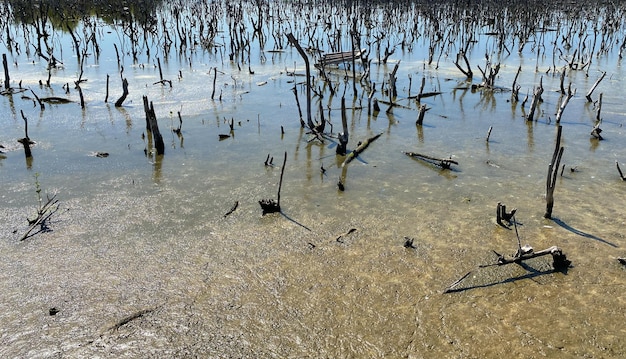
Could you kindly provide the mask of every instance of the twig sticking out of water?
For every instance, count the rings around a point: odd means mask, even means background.
[[[48,196],[45,204],[41,205],[37,212],[37,217],[33,220],[28,220],[30,226],[23,236],[19,240],[23,241],[31,236],[31,232],[36,229],[34,228],[40,227],[39,231],[33,234],[39,233],[47,230],[47,224],[51,216],[58,211],[59,207],[58,201],[55,194],[51,197]]]
[[[272,199],[265,199],[258,201],[261,207],[264,215],[270,213],[281,212],[280,203],[280,195],[285,167],[287,158],[287,152],[284,153],[284,159],[282,167],[281,172],[277,197],[276,201]]]

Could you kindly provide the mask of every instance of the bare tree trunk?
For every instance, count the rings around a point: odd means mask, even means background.
[[[5,90],[8,90],[10,87],[10,80],[8,66],[7,58],[6,54],[3,54],[2,56],[3,62],[4,74],[5,82],[4,86]]]
[[[560,144],[561,142],[562,126],[558,124],[557,130],[557,134],[555,148],[553,155],[552,160],[548,167],[548,172],[546,186],[546,211],[543,217],[551,220],[554,203],[554,191],[559,168],[561,159],[564,149]]]
[[[342,97],[341,102],[341,114],[342,120],[343,132],[338,135],[339,144],[336,149],[336,154],[341,156],[345,156],[347,151],[347,144],[349,140],[349,135],[347,121],[345,101],[345,97]]]
[[[123,93],[119,99],[115,102],[115,107],[121,107],[126,98],[129,93],[128,88],[128,82],[126,78],[124,78],[122,82],[123,92]],[[108,82],[108,78],[107,76],[107,80]],[[107,88],[108,90],[108,85]]]
[[[303,59],[305,63],[306,79],[307,87],[306,85],[307,105],[307,123],[310,129],[314,129],[314,125],[312,120],[311,111],[311,89],[310,66],[309,61],[307,56],[305,52],[300,45],[292,33],[288,33],[287,37],[289,41],[297,50]]]

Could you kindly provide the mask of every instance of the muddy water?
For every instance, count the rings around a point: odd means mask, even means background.
[[[368,117],[366,109],[348,109],[351,149],[361,140],[382,132],[382,136],[342,172],[331,140],[322,145],[300,128],[292,87],[296,81],[304,110],[303,76],[289,76],[287,71],[305,72],[296,50],[250,56],[253,75],[220,57],[220,51],[194,52],[190,64],[173,56],[162,62],[164,77],[173,81],[172,87],[153,85],[160,77],[153,58],[125,59],[124,75],[129,81],[131,94],[122,109],[113,108],[121,84],[113,44],[120,40],[115,29],[102,24],[100,59],[89,58],[83,71],[86,108],[73,104],[34,106],[29,92],[2,98],[1,144],[7,147],[0,156],[2,188],[0,281],[2,285],[0,351],[1,357],[331,357],[484,358],[493,357],[616,358],[625,356],[624,268],[615,258],[623,257],[626,189],[615,168],[616,159],[626,168],[622,67],[615,50],[594,60],[588,73],[571,71],[567,78],[577,90],[562,119],[565,170],[556,183],[554,220],[545,220],[545,180],[557,133],[553,120],[559,105],[559,77],[546,73],[553,61],[548,55],[537,65],[531,50],[504,58],[496,85],[509,88],[520,63],[524,66],[519,79],[522,99],[543,76],[544,96],[536,122],[527,122],[520,104],[509,103],[510,91],[483,92],[470,90],[450,57],[443,56],[438,68],[426,63],[426,49],[418,42],[413,52],[397,52],[387,65],[372,62],[372,81],[381,84],[398,60],[399,107]],[[46,64],[23,54],[10,59],[12,79],[42,96],[64,96],[79,101],[74,88],[66,96],[60,86],[75,81],[79,74],[68,36],[59,35],[65,68],[54,70],[51,89],[37,84],[47,78]],[[536,258],[523,264],[476,269],[477,265],[495,263],[496,253],[513,254],[517,247],[515,231],[495,224],[496,202],[517,208],[519,239],[538,250],[558,245],[573,263],[566,272],[553,272],[549,257]],[[37,186],[58,196],[61,207],[49,225],[52,231],[18,241],[37,208]],[[141,95],[152,99],[167,148],[162,159],[149,154]],[[596,109],[583,96],[604,70],[608,74],[593,95],[603,94],[603,141],[590,140]],[[422,100],[431,108],[421,129],[415,126],[416,104],[405,97],[417,93],[422,76],[428,91],[442,91],[442,95]],[[258,200],[275,198],[283,153],[288,155],[281,197],[282,214],[262,216]],[[449,172],[409,158],[402,151],[452,158],[460,163]],[[32,161],[26,161],[16,139],[23,137],[22,112],[29,120],[29,137],[35,141]],[[339,97],[322,99],[336,134],[341,124]],[[366,106],[366,95],[352,96],[352,83],[345,83],[348,108]],[[482,38],[470,57],[473,64],[481,64],[490,42]],[[452,293],[442,294],[445,288],[469,271],[474,270]],[[212,67],[218,67],[216,100],[211,101]],[[106,75],[111,75],[110,103],[104,103]],[[230,134],[229,120],[234,119],[234,136],[220,142],[218,134]],[[170,131],[178,126],[178,110],[183,118],[182,137]],[[337,180],[345,174],[346,192],[337,191]],[[274,157],[274,167],[263,166],[267,153]],[[405,237],[414,238],[414,248],[404,248]],[[108,152],[109,158],[94,157],[95,152]],[[224,217],[236,201],[239,205],[233,213]],[[484,141],[490,125],[493,129],[489,142]]]

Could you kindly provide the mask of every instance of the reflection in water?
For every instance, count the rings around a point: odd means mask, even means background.
[[[50,0],[38,0],[34,2],[26,0],[9,0],[2,3],[11,7],[4,9],[5,13],[11,13],[16,21],[26,24],[43,23],[49,21],[54,28],[64,31],[69,27],[75,28],[85,16],[94,15],[108,23],[113,23],[118,20],[127,21],[132,18],[138,25],[143,26],[152,23],[158,7],[162,4],[163,0],[66,0],[62,1]]]

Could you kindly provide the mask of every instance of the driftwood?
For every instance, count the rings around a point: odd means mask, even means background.
[[[535,252],[532,247],[528,245],[522,246],[517,228],[517,223],[513,216],[513,224],[514,222],[518,248],[514,255],[508,257],[493,251],[498,257],[497,263],[483,265],[479,265],[478,268],[482,268],[494,266],[500,266],[515,263],[519,264],[526,260],[550,254],[553,258],[553,268],[556,270],[563,270],[568,268],[571,263],[561,249],[556,246],[551,247],[541,251]],[[462,281],[474,271],[470,271],[445,289],[444,293],[454,292],[453,288],[457,286]]]
[[[458,162],[451,159],[442,159],[433,157],[412,152],[402,152],[407,156],[421,160],[440,167],[443,169],[450,169],[452,164],[458,165]]]
[[[543,250],[534,252],[532,248],[533,247],[525,246],[523,251],[513,256],[509,256],[501,255],[494,251],[495,254],[498,255],[498,259],[496,263],[478,266],[481,268],[492,266],[498,266],[522,262],[534,258],[547,255],[552,255],[553,259],[553,265],[554,269],[563,269],[568,267],[572,263],[566,257],[566,256],[559,247],[553,246]]]
[[[280,176],[279,185],[278,189],[277,200],[269,199],[263,199],[259,201],[259,203],[262,209],[262,215],[266,214],[271,213],[281,212],[280,203],[280,195],[283,179],[284,171],[286,163],[287,157],[287,152],[285,152],[284,157],[283,163]]]
[[[548,171],[546,187],[546,211],[543,218],[551,219],[554,202],[554,192],[556,181],[561,159],[565,147],[560,146],[561,141],[562,127],[561,125],[558,125],[557,132],[555,148],[552,159],[551,163],[549,164]]]
[[[359,144],[356,149],[349,153],[340,167],[344,167],[357,157],[361,153],[366,150],[368,146],[382,135],[382,133],[380,133],[367,139]]]
[[[498,257],[497,261],[491,264],[479,265],[477,269],[495,266],[501,266],[514,263],[519,264],[527,260],[547,255],[551,255],[553,259],[552,265],[555,271],[558,270],[565,270],[570,266],[571,262],[559,247],[553,246],[543,250],[535,252],[530,246],[526,245],[519,250],[514,256],[505,256],[493,251]],[[471,270],[464,275],[459,279],[447,287],[443,292],[444,294],[459,291],[454,289],[456,287],[475,270]]]

